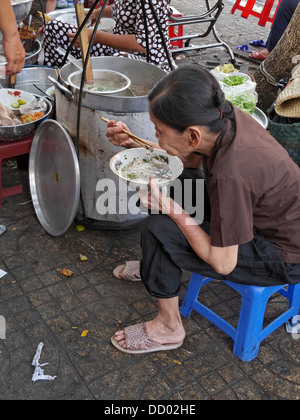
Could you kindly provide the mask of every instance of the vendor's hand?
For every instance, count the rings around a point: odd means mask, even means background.
[[[6,73],[7,76],[11,76],[16,74],[20,72],[23,68],[25,64],[25,50],[21,42],[20,37],[17,31],[16,34],[8,39],[3,37],[2,42],[5,56],[7,60]]]
[[[94,26],[96,22],[98,17],[101,10],[101,8],[97,9],[95,9],[91,15],[90,17],[91,21],[91,25]],[[89,11],[87,11],[86,10],[85,15],[87,15]]]
[[[90,42],[92,36],[93,30],[92,28],[87,28],[88,43],[89,42]],[[76,35],[76,33],[68,32],[69,41],[72,42]],[[80,48],[80,38],[78,37],[74,45],[74,47]]]
[[[107,124],[107,131],[106,135],[108,139],[113,145],[128,148],[133,148],[139,146],[130,138],[129,138],[127,134],[123,133],[122,129],[129,131],[130,131],[126,125],[120,121],[116,123],[114,122],[116,121],[112,120]]]

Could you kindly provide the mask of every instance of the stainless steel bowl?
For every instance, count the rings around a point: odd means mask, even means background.
[[[33,132],[41,123],[43,120],[47,119],[52,110],[51,102],[44,98],[38,95],[34,95],[38,98],[42,98],[47,104],[47,110],[45,113],[44,117],[36,121],[30,123],[13,126],[0,126],[0,142],[13,142],[21,140]]]
[[[24,0],[18,1],[20,0],[14,0],[12,3],[12,5],[15,15],[17,23],[19,23],[23,21],[28,16],[32,6],[33,2],[33,0]]]

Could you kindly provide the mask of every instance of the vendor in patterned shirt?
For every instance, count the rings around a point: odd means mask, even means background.
[[[130,2],[123,0],[116,0],[113,5],[106,7],[103,13],[103,18],[113,18],[116,23],[112,34],[98,29],[94,39],[94,44],[91,50],[91,56],[121,56],[129,58],[147,61],[147,33],[149,41],[149,58],[151,63],[157,65],[163,64],[167,59],[163,43],[155,18],[148,1],[145,2],[145,10],[147,18],[147,30],[145,30],[144,16],[143,11],[142,2],[138,0],[134,0]],[[63,63],[63,58],[56,50],[57,47],[61,47],[66,50],[75,36],[77,29],[73,26],[56,20],[52,20],[47,24],[45,29],[44,50],[44,64],[48,66],[54,66],[61,67]],[[169,0],[151,0],[161,26],[166,44],[169,49],[168,15],[169,5]],[[76,59],[81,57],[79,38],[70,52]],[[93,24],[95,22],[101,9],[97,8],[91,16]],[[93,28],[88,28],[88,37],[91,39]]]

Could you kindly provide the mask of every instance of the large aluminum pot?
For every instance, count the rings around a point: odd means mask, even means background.
[[[79,215],[84,214],[91,223],[91,227],[103,229],[122,229],[131,228],[143,222],[147,215],[141,213],[136,204],[135,197],[136,193],[129,190],[126,182],[121,180],[111,170],[109,164],[111,157],[124,148],[113,146],[106,137],[107,125],[100,117],[122,121],[138,136],[147,140],[155,141],[155,129],[148,112],[148,101],[147,94],[135,97],[129,96],[108,96],[85,94],[82,102],[79,141],[77,146],[77,131],[78,95],[72,96],[72,93],[56,88],[56,103],[57,119],[70,135],[78,149],[78,154],[80,169],[82,206],[79,211]],[[150,64],[136,60],[116,57],[99,57],[91,59],[93,68],[115,70],[127,75],[132,81],[131,88],[137,85],[146,87],[147,93],[152,89],[156,83],[165,76],[165,72]],[[68,64],[61,69],[60,74],[64,88],[68,87],[67,81],[70,74],[77,70],[73,64]],[[106,213],[106,197],[109,201]]]
[[[139,60],[135,60],[127,58],[115,57],[92,57],[92,69],[107,69],[120,72],[130,78],[131,82],[131,88],[118,95],[103,96],[90,93],[84,93],[82,101],[83,106],[97,110],[125,113],[148,112],[148,104],[147,95],[154,85],[165,76],[165,72],[161,69],[151,64]],[[60,77],[62,84],[74,93],[74,101],[78,104],[79,91],[74,90],[69,86],[68,81],[69,76],[78,70],[74,64],[68,62],[60,71]],[[137,93],[137,96],[133,96],[132,92],[139,91],[142,86],[141,93]],[[137,91],[134,87],[138,87]]]

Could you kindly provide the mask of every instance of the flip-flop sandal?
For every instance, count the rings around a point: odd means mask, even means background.
[[[263,61],[268,57],[263,56],[259,51],[255,51],[255,52],[249,55],[249,58],[251,58],[255,60],[262,61]]]
[[[113,270],[113,274],[116,278],[124,280],[133,281],[141,281],[140,274],[140,262],[138,261],[130,261],[118,266]]]
[[[265,48],[266,48],[266,45],[264,41],[262,40],[252,40],[254,41],[250,41],[249,44],[253,46],[259,46]]]
[[[252,50],[250,50],[247,44],[243,45],[237,46],[234,48],[238,49],[242,51],[244,51],[250,54],[251,52],[252,54]]]
[[[111,341],[114,346],[119,350],[125,353],[132,354],[141,354],[160,351],[164,351],[176,349],[180,347],[183,343],[183,341],[178,343],[166,344],[163,345],[151,339],[147,333],[146,325],[145,323],[141,323],[136,325],[124,328],[125,336],[126,348],[123,347],[116,341],[115,336],[111,337]]]

